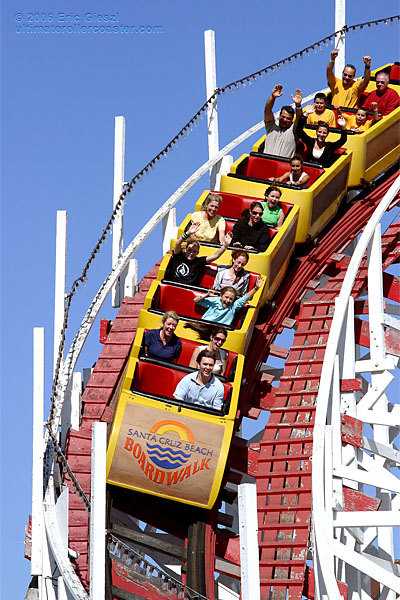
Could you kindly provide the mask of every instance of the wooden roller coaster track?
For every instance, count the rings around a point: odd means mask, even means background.
[[[319,244],[304,257],[295,259],[275,298],[276,309],[266,308],[261,315],[247,358],[237,423],[238,430],[243,417],[257,418],[262,409],[271,412],[261,441],[249,446],[240,436],[233,439],[225,482],[238,483],[242,472],[254,476],[256,481],[261,585],[261,598],[280,600],[287,598],[314,597],[312,569],[307,567],[311,508],[312,430],[320,374],[336,297],[349,261],[343,251],[361,230],[398,173],[380,180],[373,192],[360,194],[347,211],[325,232]],[[223,487],[215,508],[210,513],[117,488],[109,491],[111,499],[109,509],[118,510],[148,524],[150,533],[137,532],[130,539],[131,545],[117,544],[116,539],[130,540],[128,533],[115,526],[114,537],[109,537],[109,565],[108,598],[145,598],[155,600],[169,598],[214,598],[214,579],[216,571],[240,578],[239,539],[229,528],[232,518],[220,511],[222,500],[232,501],[232,492]],[[64,453],[86,496],[90,499],[92,425],[96,420],[111,424],[119,386],[136,330],[140,308],[158,269],[157,263],[140,283],[140,291],[131,298],[125,298],[104,342],[104,346],[82,397],[82,422],[79,431],[69,430]],[[69,548],[79,554],[74,563],[75,571],[87,590],[89,579],[88,543],[89,515],[78,493],[72,493],[69,504]],[[278,389],[272,386],[270,378],[260,377],[260,366],[270,355],[285,356],[284,351],[274,346],[275,337],[286,327],[296,325],[294,339]],[[400,224],[390,225],[383,237],[383,268],[398,260]],[[181,579],[158,569],[150,559],[158,551],[176,558],[183,566]],[[354,291],[355,298],[362,294],[366,284],[366,270],[361,266]],[[195,533],[203,538],[202,544],[187,533],[197,521],[205,523]],[[394,295],[392,276],[385,274],[386,294],[389,299]],[[167,532],[172,538],[162,544],[155,534],[156,529]],[[360,326],[356,341],[364,346],[368,343]],[[71,492],[77,492],[66,472],[63,477]],[[218,524],[227,525],[225,529],[218,528]]]

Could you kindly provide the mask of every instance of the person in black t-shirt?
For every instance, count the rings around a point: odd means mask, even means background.
[[[232,233],[233,238],[232,245],[249,250],[260,252],[265,252],[270,242],[270,234],[268,225],[262,221],[263,207],[260,202],[256,201],[251,203],[250,208],[242,212],[242,219],[236,222],[233,228]]]
[[[230,233],[226,234],[224,243],[216,252],[209,256],[205,257],[198,257],[200,249],[200,245],[198,241],[188,241],[185,249],[182,249],[182,243],[197,231],[200,224],[196,223],[191,225],[187,232],[182,235],[177,241],[175,246],[173,255],[167,267],[165,278],[174,282],[197,286],[203,274],[205,266],[217,259],[222,255],[230,244],[232,239]]]

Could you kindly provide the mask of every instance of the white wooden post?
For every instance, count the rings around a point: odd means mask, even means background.
[[[241,596],[242,600],[260,600],[259,552],[258,549],[258,531],[257,506],[256,485],[252,483],[246,483],[238,486],[239,533],[240,539],[241,586]]]
[[[162,220],[163,236],[163,254],[166,254],[170,249],[171,239],[176,238],[178,229],[176,225],[176,209],[172,208],[168,213]]]
[[[371,361],[376,364],[382,363],[386,357],[386,353],[383,324],[384,320],[382,265],[381,224],[377,225],[368,249],[368,291],[369,313],[370,355]],[[378,537],[379,547],[390,557],[394,557],[394,551],[393,528],[378,528]],[[373,424],[374,441],[390,446],[389,429],[382,425]],[[377,495],[382,501],[382,510],[391,510],[391,495],[385,490],[377,488]],[[385,375],[384,371],[379,372],[371,372],[371,388],[375,389],[381,385]],[[387,394],[383,393],[375,404],[375,410],[380,410],[384,415],[388,410]],[[378,465],[384,466],[385,461],[383,457],[373,456]],[[387,595],[388,600],[395,600],[396,594],[392,590]]]
[[[62,328],[64,319],[66,272],[67,217],[67,211],[57,211],[56,240],[56,257],[55,280],[55,297],[54,320],[54,340],[53,363],[53,374],[56,367]]]
[[[138,288],[138,263],[137,259],[130,259],[127,270],[125,270],[124,285],[124,295],[132,297],[136,292]]]
[[[107,430],[106,423],[100,422],[94,422],[92,429],[91,480],[91,502],[90,525],[90,600],[104,600],[105,594],[105,538],[106,516],[106,466]]]
[[[62,448],[64,449],[67,433],[69,429],[79,430],[80,426],[81,403],[82,385],[82,376],[81,372],[74,372],[69,383],[64,402],[63,409],[61,416],[61,438],[60,443]]]
[[[206,30],[204,33],[205,55],[206,87],[206,95],[207,99],[214,93],[217,87],[216,74],[215,43],[215,32],[212,30]],[[219,152],[218,121],[217,100],[215,99],[207,108],[208,151],[210,160]],[[209,170],[210,180],[210,190],[216,190],[216,177],[219,165],[215,165]]]
[[[44,328],[34,328],[33,333],[33,449],[32,472],[32,538],[31,561],[31,575],[42,575],[42,542],[44,533],[43,524],[43,453],[44,449],[43,440],[44,406]]]
[[[114,161],[114,176],[113,199],[113,208],[115,208],[122,191],[124,183],[125,151],[125,119],[122,115],[115,117]],[[112,267],[114,267],[123,251],[123,207],[114,220],[112,234]],[[121,306],[122,298],[121,282],[118,280],[112,290],[112,307],[117,308]]]
[[[346,63],[345,60],[345,36],[343,33],[336,41],[335,48],[339,53],[339,54],[335,62],[335,73],[337,77],[341,77],[341,75]],[[335,0],[335,31],[342,29],[346,23],[346,0]]]

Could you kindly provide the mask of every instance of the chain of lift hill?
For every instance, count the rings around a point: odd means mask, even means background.
[[[129,546],[118,538],[112,533],[108,532],[109,537],[112,542],[119,545],[128,553],[135,556],[137,560],[139,560],[145,564],[145,568],[154,569],[163,574],[166,580],[173,582],[174,585],[181,589],[185,591],[188,599],[191,600],[209,600],[200,593],[194,590],[169,574],[164,571],[159,565],[156,566],[147,561],[141,554]]]
[[[324,46],[328,46],[328,42],[334,43],[334,39],[357,29],[391,23],[400,20],[400,14],[385,18],[366,22],[344,27],[299,51],[273,64],[215,90],[215,91],[194,115],[175,136],[153,159],[125,185],[123,190],[108,221],[81,274],[74,282],[69,293],[66,297],[66,305],[64,311],[64,319],[54,377],[53,382],[49,422],[52,422],[60,369],[65,344],[65,333],[67,328],[68,316],[71,300],[80,284],[86,281],[89,268],[111,228],[112,224],[125,202],[125,198],[150,170],[154,168],[157,162],[170,151],[185,135],[191,131],[193,126],[197,126],[198,119],[203,117],[203,112],[222,94],[229,90],[233,92],[241,85],[246,88],[246,84],[256,83],[264,74],[268,74],[299,59],[309,54],[312,49],[316,52],[318,48],[322,50]]]

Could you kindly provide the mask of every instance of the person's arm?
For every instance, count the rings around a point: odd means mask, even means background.
[[[218,259],[226,250],[231,243],[232,241],[232,235],[229,231],[224,237],[224,240],[220,248],[210,256],[206,257],[206,263],[209,264]]]
[[[186,375],[177,385],[173,395],[173,397],[179,400],[186,401],[187,399],[187,394],[189,386]]]
[[[144,335],[144,343],[143,341],[144,349],[144,354],[147,358],[148,354],[148,351],[150,346],[151,340],[149,339],[149,335],[151,331],[150,329],[150,331],[146,331]]]
[[[209,289],[206,294],[197,295],[194,297],[194,301],[195,303],[199,303],[207,298],[211,296],[212,297],[218,296],[218,295],[214,290],[210,289]]]
[[[224,244],[225,238],[225,221],[221,216],[221,219],[218,225],[218,234],[219,242],[221,245]]]
[[[232,235],[229,231],[225,236],[224,234],[224,240],[220,243],[222,244],[220,248],[215,252],[211,255],[206,258],[207,265],[208,264],[209,264],[216,260],[225,252],[228,247],[232,242]]]
[[[182,350],[182,343],[179,337],[178,340],[177,348],[176,348],[174,356],[171,361],[172,363],[176,364],[181,354]]]
[[[242,247],[242,243],[240,242],[240,238],[242,234],[245,223],[244,219],[243,218],[238,221],[235,224],[232,230],[232,238],[231,245],[239,247]]]
[[[265,124],[275,121],[274,115],[272,110],[276,99],[283,95],[282,90],[283,86],[281,84],[277,84],[272,90],[271,94],[267,100],[265,105],[264,112],[264,120]]]
[[[255,249],[259,252],[265,252],[270,243],[270,235],[269,226],[265,223],[264,226],[260,231]]]
[[[336,81],[335,74],[334,76],[333,70],[335,61],[338,55],[338,50],[337,52],[336,50],[331,52],[331,57],[329,62],[328,63],[326,72],[327,78],[327,82],[331,90],[334,88]]]
[[[359,97],[362,94],[368,85],[370,80],[370,73],[371,57],[369,56],[365,56],[364,55],[363,60],[365,66],[364,70],[364,74],[359,86],[358,93]]]
[[[213,408],[218,409],[218,410],[222,409],[224,400],[224,389],[222,385],[221,384],[222,389],[218,389],[215,396],[213,400]]]
[[[186,233],[184,232],[177,241],[175,245],[174,251],[174,255],[179,254],[181,251],[182,247],[182,243],[187,240],[190,236],[195,234],[199,228],[200,227],[200,223],[192,223]]]
[[[308,105],[305,110],[298,122],[297,127],[297,133],[300,139],[306,143],[314,143],[314,138],[312,138],[307,134],[304,131],[304,127],[307,121],[308,116],[313,112],[314,112],[314,110],[313,106],[309,105]]]
[[[254,287],[250,290],[249,290],[245,296],[247,296],[247,300],[245,301],[250,301],[255,294],[260,288],[263,284],[263,280],[261,276],[259,275],[255,283]]]
[[[273,178],[269,179],[275,183],[281,183],[285,182],[289,179],[290,175],[290,171],[286,171],[281,177],[272,179]],[[287,183],[290,184],[290,182]]]
[[[189,367],[193,368],[197,368],[197,357],[200,352],[200,346],[197,346],[193,352],[189,363]]]
[[[396,93],[391,93],[388,100],[387,100],[385,108],[383,112],[383,116],[385,116],[389,114],[394,110],[400,105],[400,98],[398,94],[392,88],[388,88],[387,92],[386,93],[390,92],[394,92]],[[371,107],[372,105],[374,103],[371,103]]]
[[[228,351],[224,351],[225,353],[225,357],[222,363],[221,368],[220,375],[224,377],[227,369],[229,355]]]
[[[280,227],[283,223],[285,216],[283,211],[282,209],[277,222],[277,227]],[[304,183],[308,183],[307,182],[309,178],[309,177],[307,174],[308,179],[307,180],[304,178],[303,182],[301,185]]]
[[[296,128],[300,118],[301,118],[302,114],[302,110],[301,106],[302,100],[303,99],[302,92],[299,88],[295,90],[295,96],[291,95],[291,97],[295,105],[296,116],[295,118],[294,127]]]
[[[333,151],[340,148],[344,145],[347,140],[346,121],[343,116],[342,116],[338,118],[338,126],[342,129],[340,137],[337,141],[333,142],[331,142],[331,146],[332,150]]]
[[[371,121],[371,126],[376,123],[379,119],[378,106],[376,102],[371,102],[371,105],[373,113],[373,117]]]

